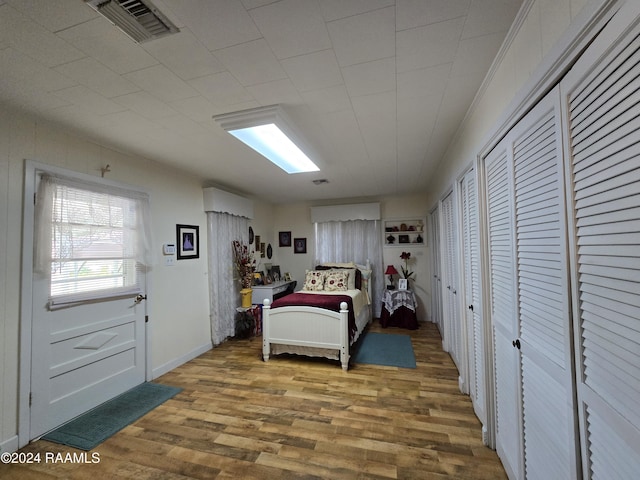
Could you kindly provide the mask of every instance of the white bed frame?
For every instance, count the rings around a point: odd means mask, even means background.
[[[339,312],[308,306],[286,306],[271,310],[271,302],[266,299],[263,305],[263,360],[268,361],[271,353],[291,353],[322,357],[340,360],[343,370],[347,371],[350,357],[349,347],[348,306],[346,302],[341,303]],[[358,329],[350,343],[353,344],[372,318],[371,302],[363,307],[355,320]],[[372,279],[368,281],[369,303],[372,299],[371,292]]]

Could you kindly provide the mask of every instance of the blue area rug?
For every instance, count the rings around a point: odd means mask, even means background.
[[[410,335],[388,334],[369,332],[357,342],[353,360],[354,363],[361,363],[400,367],[405,368],[416,368],[416,360],[411,341]]]
[[[174,396],[183,389],[180,388],[147,382],[137,386],[130,390],[104,403],[43,436],[42,439],[88,451],[92,449],[117,432]]]

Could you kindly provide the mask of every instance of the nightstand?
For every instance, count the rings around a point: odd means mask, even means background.
[[[413,330],[419,328],[416,315],[417,301],[414,292],[410,290],[385,290],[382,299],[382,309],[380,319],[381,326],[384,328],[391,327],[399,327]]]

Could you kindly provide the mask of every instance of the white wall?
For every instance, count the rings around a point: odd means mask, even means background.
[[[490,137],[498,127],[508,108],[517,96],[523,94],[533,74],[539,73],[540,64],[569,27],[571,22],[583,8],[603,3],[607,0],[533,0],[523,22],[485,89],[477,99],[475,104],[448,150],[429,186],[430,195],[428,201],[431,207],[452,185],[456,179],[475,159]]]
[[[150,285],[148,304],[152,331],[151,342],[151,367],[155,373],[161,373],[207,349],[210,338],[207,280],[206,219],[203,209],[202,190],[199,180],[145,159],[123,154],[77,137],[70,133],[30,117],[3,109],[0,116],[0,447],[11,448],[17,440],[20,307],[20,271],[22,251],[22,216],[24,160],[28,159],[100,177],[100,169],[109,163],[111,171],[106,178],[141,187],[150,192],[153,242],[152,248],[157,261],[149,276]],[[179,261],[172,267],[164,266],[161,251],[162,242],[175,242],[175,227],[177,223],[200,225],[201,250],[199,259]]]

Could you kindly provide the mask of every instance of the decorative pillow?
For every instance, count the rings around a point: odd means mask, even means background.
[[[317,291],[324,290],[324,282],[326,271],[321,271],[314,270],[312,271],[307,271],[305,277],[305,282],[302,290]]]
[[[342,264],[324,264],[316,266],[316,270],[340,270],[349,272],[348,287],[349,290],[357,289],[361,289],[362,285],[361,278],[361,273],[359,269],[352,266],[352,263],[346,263]],[[351,265],[349,266],[343,266],[345,265]]]
[[[325,281],[325,291],[346,291],[348,288],[348,272],[341,270],[331,270],[326,272]]]

